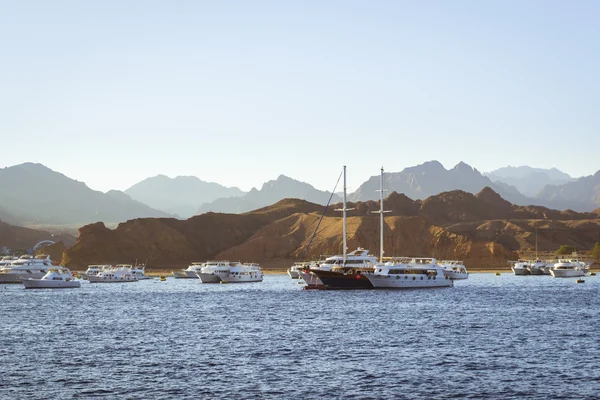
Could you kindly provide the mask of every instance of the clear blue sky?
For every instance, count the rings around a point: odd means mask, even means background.
[[[448,168],[462,160],[484,172],[508,165],[554,166],[574,176],[589,175],[600,169],[600,1],[184,1],[0,1],[0,111],[1,167],[37,161],[100,190],[122,189],[155,174],[190,175],[247,190],[281,174],[330,190],[344,164],[348,165],[348,185],[355,188],[383,165],[386,171],[395,171],[436,158]]]

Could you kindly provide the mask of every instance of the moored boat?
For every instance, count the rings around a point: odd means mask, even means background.
[[[365,275],[375,289],[406,289],[433,288],[452,287],[454,281],[445,274],[443,267],[435,263],[420,264],[416,262],[408,264],[397,264],[389,262],[383,265],[378,265],[374,273]]]
[[[120,267],[130,268],[132,274],[138,281],[141,280],[147,280],[154,279],[151,277],[146,275],[145,272],[145,265],[141,265],[137,264],[133,266],[130,264],[117,264],[115,267],[119,268]]]
[[[556,278],[563,277],[582,277],[586,275],[585,267],[580,262],[571,260],[562,260],[557,263],[553,265],[555,266],[549,271],[551,275]]]
[[[232,268],[240,265],[241,263],[237,262],[221,261],[207,261],[202,268],[196,275],[200,279],[202,283],[220,283],[222,279],[228,277]]]
[[[312,262],[296,262],[287,270],[287,274],[293,279],[301,279],[301,272],[306,271],[304,270],[310,269],[311,263]]]
[[[520,261],[514,263],[511,267],[512,271],[513,271],[514,275],[520,275],[518,276],[526,275],[530,275],[529,268],[528,270],[529,263],[525,261],[519,260]]]
[[[61,267],[56,268],[50,268],[46,274],[40,279],[35,279],[31,278],[21,281],[26,289],[45,289],[80,288],[80,281],[75,279],[72,275],[71,271],[67,268]]]
[[[95,276],[102,271],[105,270],[112,268],[112,265],[106,264],[102,265],[99,264],[95,265],[88,265],[88,266],[87,270],[83,273],[81,274],[81,278],[88,281],[90,276]]]
[[[459,280],[468,279],[469,274],[463,262],[456,260],[442,260],[437,263],[443,268],[445,275],[454,280]]]
[[[177,271],[172,271],[173,276],[178,279],[196,279],[198,278],[197,273],[201,271],[201,270],[204,266],[205,263],[201,262],[193,262],[192,264],[188,266],[185,270]]]
[[[133,282],[137,282],[137,278],[133,275],[130,268],[124,267],[120,267],[118,268],[114,267],[100,272],[94,276],[89,276],[88,279],[91,283],[118,283]]]
[[[320,281],[323,286],[328,289],[373,289],[370,281],[363,275],[373,273],[377,257],[369,255],[369,251],[360,247],[346,255],[339,255],[327,258],[325,263],[321,264],[321,268],[310,270]]]
[[[221,280],[224,283],[241,283],[258,282],[262,282],[263,278],[263,273],[260,268],[259,264],[249,263],[251,264],[240,264],[235,266],[231,268],[229,273],[226,277],[222,277]]]
[[[38,256],[24,255],[15,260],[14,259],[8,264],[0,268],[0,284],[13,283],[19,283],[30,278],[35,279],[40,279],[47,273],[48,269],[52,267],[52,262],[49,256]]]

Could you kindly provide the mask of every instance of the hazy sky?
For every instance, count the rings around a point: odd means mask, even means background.
[[[590,175],[600,168],[600,2],[596,1],[222,1],[0,1],[0,135],[2,150],[0,167],[36,161],[100,190],[124,189],[145,178],[161,173],[169,176],[190,175],[247,190],[282,174],[311,183],[321,189],[332,189],[344,163],[348,166],[348,184],[354,189],[382,166],[390,172],[437,158],[448,168],[462,160],[484,172],[508,165],[554,166],[574,176]]]

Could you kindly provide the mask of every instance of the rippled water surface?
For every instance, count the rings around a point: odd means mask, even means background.
[[[95,397],[145,399],[248,398],[300,399],[315,398],[550,398],[579,399],[600,397],[600,277],[587,277],[585,284],[576,284],[574,279],[555,279],[551,277],[517,277],[509,275],[476,274],[448,289],[400,291],[302,291],[300,285],[283,275],[267,275],[263,283],[232,285],[207,285],[195,280],[142,281],[137,283],[96,285],[85,282],[80,290],[25,290],[19,285],[0,285],[0,398],[86,398]]]

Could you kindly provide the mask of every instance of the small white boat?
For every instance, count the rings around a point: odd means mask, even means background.
[[[97,275],[88,277],[90,283],[118,283],[133,282],[137,282],[137,278],[133,275],[130,268],[122,267],[118,268],[114,267],[100,272]]]
[[[582,277],[586,275],[585,267],[581,263],[577,261],[568,260],[564,260],[554,264],[554,268],[550,269],[550,273],[553,277],[557,278],[562,277]]]
[[[178,279],[198,279],[197,273],[201,272],[201,270],[206,264],[202,262],[193,262],[187,269],[179,271],[172,271],[173,276]]]
[[[26,289],[48,289],[71,288],[80,288],[80,281],[75,279],[69,269],[62,267],[57,268],[50,268],[46,274],[40,279],[33,279],[31,278],[21,281]]]
[[[232,267],[228,275],[220,279],[224,283],[239,283],[258,282],[262,282],[263,278],[263,273],[260,268],[258,264],[239,264],[238,266]]]
[[[431,288],[452,287],[454,281],[445,274],[445,270],[432,259],[429,263],[424,263],[420,261],[428,259],[414,259],[414,261],[408,264],[398,264],[390,262],[381,265],[377,265],[374,274],[365,274],[375,289],[404,289]]]
[[[462,261],[454,260],[442,260],[437,263],[444,269],[444,274],[451,279],[455,280],[459,280],[468,279],[469,274],[468,274],[467,270]]]

